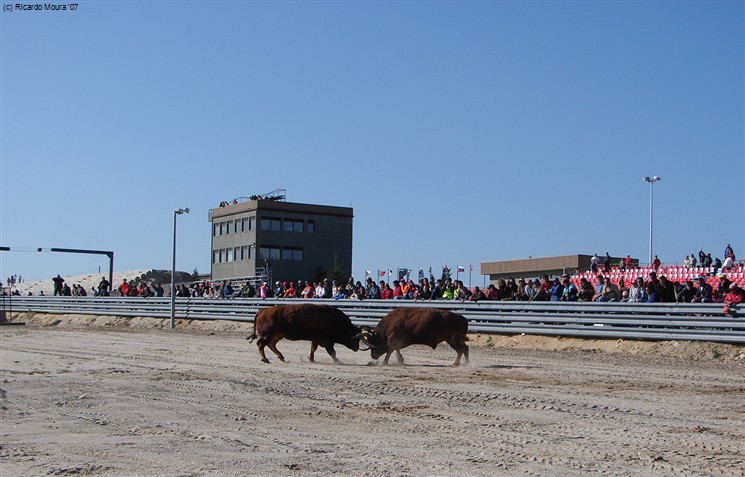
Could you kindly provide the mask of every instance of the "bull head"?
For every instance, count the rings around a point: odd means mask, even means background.
[[[362,343],[368,347],[365,349],[361,349],[361,351],[365,351],[370,350],[372,358],[375,359],[386,353],[386,347],[383,339],[367,327],[362,327],[362,332],[355,336],[355,338],[359,338]]]

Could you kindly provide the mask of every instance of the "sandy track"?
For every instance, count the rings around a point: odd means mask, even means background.
[[[96,331],[6,327],[0,333],[1,475],[150,475],[373,476],[616,475],[745,475],[745,368],[742,362],[695,361],[658,357],[566,351],[509,350],[472,345],[470,367],[450,368],[455,354],[449,347],[405,349],[406,366],[369,366],[369,353],[353,353],[343,347],[336,349],[345,366],[335,366],[321,349],[315,363],[307,363],[308,343],[283,341],[278,345],[290,362],[261,364],[256,349],[237,334],[202,334],[160,331]]]

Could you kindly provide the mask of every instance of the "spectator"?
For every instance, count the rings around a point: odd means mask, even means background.
[[[99,281],[98,290],[98,296],[108,296],[110,295],[110,291],[111,285],[109,281],[104,277],[103,276],[100,282]]]
[[[593,286],[587,279],[583,277],[580,281],[580,287],[578,291],[578,301],[592,301],[595,294],[595,290]]]
[[[719,281],[716,292],[715,297],[716,302],[723,302],[724,298],[729,291],[729,288],[732,282],[731,283],[726,274],[720,273],[718,277]]]
[[[125,297],[129,295],[130,288],[129,284],[126,279],[121,280],[123,281],[122,282],[117,289],[122,297]]]
[[[675,287],[674,287],[673,283],[668,280],[664,275],[660,277],[657,289],[659,301],[671,303],[676,301]]]
[[[745,303],[745,291],[739,287],[736,283],[731,283],[729,289],[728,293],[724,296],[724,304],[730,306]]]
[[[603,301],[601,300],[602,296],[602,293],[605,281],[603,276],[600,274],[596,276],[595,292],[593,296],[592,301]]]
[[[455,287],[450,279],[448,278],[443,286],[442,299],[449,300],[455,300]],[[504,282],[504,280],[501,281]]]
[[[310,281],[305,281],[305,283],[302,290],[301,289],[300,297],[304,299],[310,299],[314,297],[315,291],[314,287],[311,285]]]
[[[647,283],[645,286],[644,302],[654,303],[659,301],[656,289],[651,283]]]
[[[688,303],[692,302],[696,294],[696,290],[692,281],[687,281],[684,285],[679,291],[677,295],[677,302],[681,303]]]
[[[428,278],[421,278],[420,283],[416,299],[419,300],[430,300],[432,296],[432,292]]]
[[[612,280],[608,277],[605,277],[600,299],[596,301],[609,302],[615,302],[620,300],[621,294],[617,286],[610,281]]]
[[[393,299],[402,299],[404,298],[403,291],[401,284],[398,280],[394,280],[393,283]]]
[[[336,280],[332,280],[331,289],[331,294],[334,298],[338,295],[340,291],[344,293],[344,287],[339,285],[339,284]]]
[[[533,288],[534,294],[530,301],[548,301],[550,297],[549,293],[546,288],[544,288],[543,284],[536,279],[533,283]],[[545,278],[547,281],[547,276]]]
[[[491,300],[499,300],[499,294],[494,284],[490,284],[487,288],[485,293],[486,299]],[[530,292],[529,299],[533,296],[533,289],[531,285],[530,289],[531,293]],[[527,286],[526,288],[526,292],[528,290]]]
[[[431,296],[430,300],[437,300],[442,299],[443,293],[443,283],[442,279],[437,279],[435,282],[434,286],[432,287]]]
[[[346,291],[345,287],[339,287],[336,290],[336,294],[335,292],[333,299],[338,300],[346,298]]]
[[[392,299],[393,297],[393,291],[388,284],[381,280],[380,282],[381,294],[381,299]]]
[[[729,257],[726,257],[723,264],[722,265],[722,270],[731,270],[734,266],[734,260],[732,256],[727,256]]]
[[[57,276],[52,279],[54,283],[54,296],[63,295],[63,285],[65,281],[59,274]]]
[[[704,277],[698,277],[697,280],[697,286],[695,294],[692,302],[703,303],[713,303],[713,290],[711,285],[707,283]]]
[[[292,281],[290,281],[287,288],[282,296],[284,298],[295,298],[296,296],[296,290]]]
[[[569,275],[565,275],[563,279],[563,290],[562,294],[560,298],[561,301],[578,301],[578,291],[575,285],[571,283]]]
[[[226,280],[228,281],[223,281],[222,293],[222,297],[225,298],[231,298],[234,292],[234,289],[233,289],[231,280]]]
[[[657,257],[659,256],[655,255],[653,261],[651,265],[653,269],[655,272],[658,271],[658,270],[661,265],[661,260]]]
[[[457,280],[455,283],[455,298],[462,302],[468,300],[471,295],[471,291],[466,288],[461,280]]]
[[[473,288],[475,289],[471,295],[468,299],[469,301],[473,301],[475,302],[486,299],[486,296],[483,291],[482,292],[478,286],[477,286]]]
[[[278,280],[275,283],[275,287],[273,293],[274,297],[279,298],[283,298],[285,294],[286,287],[286,283],[284,284]]]
[[[603,262],[604,266],[604,270],[606,274],[610,272],[611,262],[611,258],[608,252],[606,252]]]
[[[626,296],[628,296],[628,289],[625,283],[625,282],[624,278],[620,278],[618,282],[618,287],[622,297],[624,296],[624,292],[626,292]]]
[[[632,268],[632,258],[627,253],[627,255],[624,259],[624,270],[631,270]]]
[[[564,287],[561,283],[560,279],[558,277],[554,277],[552,285],[549,290],[550,301],[560,301],[561,297],[563,293]]]
[[[733,262],[736,260],[734,252],[730,244],[727,244],[727,245],[724,251],[724,254],[725,262],[727,258],[731,258]]]
[[[517,286],[517,290],[515,294],[515,299],[519,301],[528,301],[529,299],[526,290],[528,286],[524,278],[519,278]]]
[[[591,263],[590,270],[592,273],[596,273],[600,262],[600,259],[597,254],[594,254],[592,258],[591,259]]]
[[[314,293],[313,297],[316,298],[323,298],[324,294],[324,287],[322,283],[323,282],[316,282],[314,288]]]
[[[505,280],[501,278],[497,280],[496,288],[499,298],[499,300],[506,301],[512,300],[512,296],[510,291]]]
[[[640,276],[630,285],[628,292],[628,302],[641,302],[642,298],[645,293],[644,288],[644,281]]]

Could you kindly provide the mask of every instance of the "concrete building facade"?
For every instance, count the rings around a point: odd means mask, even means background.
[[[485,262],[480,265],[482,275],[488,275],[490,283],[496,283],[497,279],[512,277],[516,279],[523,278],[528,279],[546,275],[550,277],[559,276],[565,273],[573,275],[580,271],[590,270],[592,255],[573,255],[532,258],[493,262]],[[623,257],[611,257],[611,264],[614,268],[622,261]],[[603,270],[603,262],[604,256],[600,256],[599,270]],[[632,259],[632,264],[638,267],[638,259]]]
[[[262,198],[257,196],[230,204],[224,202],[220,207],[210,210],[209,217],[211,224],[211,276],[214,281],[228,279],[249,279],[263,275],[268,271],[271,279],[283,281],[312,279],[319,266],[328,272],[336,263],[347,276],[351,275],[352,257],[353,208],[284,202],[283,195],[279,197]]]

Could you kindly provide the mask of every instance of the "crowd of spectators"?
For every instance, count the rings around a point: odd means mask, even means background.
[[[476,286],[472,288],[466,287],[462,281],[452,279],[443,267],[443,277],[436,280],[432,276],[415,281],[404,277],[389,284],[383,280],[376,282],[368,276],[363,283],[350,277],[346,282],[328,279],[313,282],[308,280],[288,281],[276,281],[273,286],[265,280],[256,286],[248,282],[235,287],[230,279],[217,282],[206,281],[177,285],[175,291],[176,297],[185,297],[213,299],[222,298],[243,298],[362,299],[420,300],[498,301],[538,301],[668,303],[721,303],[731,305],[745,302],[745,291],[729,279],[726,272],[738,267],[732,247],[728,244],[724,253],[725,261],[712,260],[711,254],[700,250],[697,257],[692,254],[682,263],[685,268],[706,267],[717,270],[716,281],[702,275],[693,280],[672,281],[659,272],[661,263],[656,255],[646,279],[640,276],[627,282],[624,278],[613,281],[608,273],[611,269],[611,259],[608,252],[603,259],[596,254],[591,259],[591,276],[573,277],[568,274],[551,278],[547,274],[535,279],[514,278],[500,279],[483,290]],[[58,274],[54,279],[54,295],[69,296],[107,296],[111,294],[129,297],[162,297],[166,294],[161,284],[154,282],[124,280],[113,290],[107,279],[103,276],[97,288],[93,287],[88,291],[77,283],[70,288]],[[628,254],[618,265],[619,270],[628,270],[637,266]],[[9,285],[14,279],[20,282],[21,276],[8,277]]]

